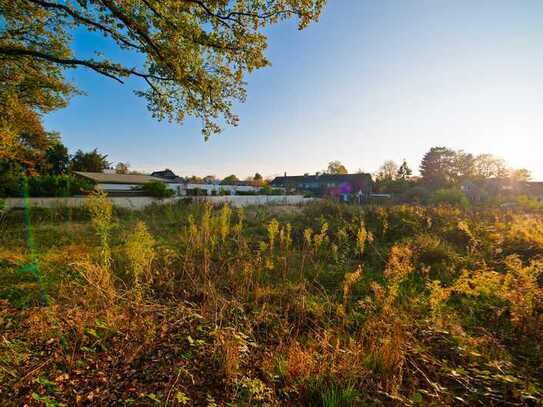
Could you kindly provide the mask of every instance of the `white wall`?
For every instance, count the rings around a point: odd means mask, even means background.
[[[311,198],[306,198],[301,195],[249,195],[245,196],[235,195],[225,195],[223,196],[205,196],[191,197],[197,201],[206,201],[216,205],[227,203],[233,207],[241,207],[253,205],[297,205],[309,203],[315,199]]]
[[[227,191],[233,194],[238,191],[245,192],[255,192],[260,189],[252,186],[245,186],[231,185],[209,184],[205,184],[189,183],[184,186],[185,189],[201,189],[206,190],[208,195],[211,195],[214,190],[216,194],[219,194],[221,190],[223,191]]]
[[[238,196],[234,195],[228,196],[202,196],[189,198],[195,201],[206,201],[216,205],[227,203],[234,207],[241,207],[251,205],[297,205],[311,202],[315,198],[305,198],[300,195],[277,196],[273,195],[268,196],[262,195]],[[159,204],[165,204],[174,203],[184,197],[176,197],[159,200],[155,198],[147,197],[109,197],[115,206],[130,209],[142,209],[154,203]],[[83,207],[87,198],[83,197],[71,197],[67,198],[29,198],[31,207],[51,208],[72,207]],[[8,198],[5,200],[7,209],[25,208],[24,198]]]
[[[134,188],[141,187],[141,184],[116,184],[102,183],[98,183],[95,187],[106,191],[130,191],[134,189]]]
[[[222,189],[222,191],[227,191],[231,194],[235,194],[237,191],[248,192],[255,192],[260,189],[252,186],[223,185],[213,184],[202,184],[190,183],[186,184],[180,183],[165,183],[167,187],[173,190],[178,195],[187,195],[187,189],[197,189],[195,188],[206,190],[208,195],[212,195],[212,190],[218,195]],[[95,186],[105,191],[115,191],[128,192],[134,189],[142,186],[142,184],[120,184],[100,183]]]

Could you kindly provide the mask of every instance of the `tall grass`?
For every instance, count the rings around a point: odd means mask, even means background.
[[[541,214],[507,210],[471,210],[446,207],[427,208],[408,206],[362,208],[323,203],[302,208],[236,208],[186,204],[116,215],[107,197],[100,193],[89,199],[90,220],[75,225],[39,222],[34,231],[43,253],[41,264],[50,272],[63,267],[69,271],[59,276],[54,303],[45,312],[32,309],[25,314],[3,306],[0,321],[14,321],[5,330],[5,342],[0,347],[1,378],[9,384],[26,383],[13,397],[22,401],[32,393],[73,405],[81,393],[105,405],[121,398],[135,404],[168,404],[178,396],[184,403],[250,405],[387,405],[534,404],[542,395],[543,337],[543,234]],[[9,255],[20,250],[17,225],[10,221],[11,237],[0,237],[11,249],[0,251],[0,264],[10,264]],[[87,366],[87,381],[97,383],[109,376],[108,392],[92,392],[77,375]],[[57,383],[58,392],[36,380],[42,376],[53,382],[58,378],[57,366],[75,378]],[[72,235],[61,247],[41,231],[55,229]],[[29,357],[14,358],[14,345],[20,342],[27,344]],[[20,282],[0,276],[15,289],[24,290]],[[72,276],[81,271],[83,282]]]

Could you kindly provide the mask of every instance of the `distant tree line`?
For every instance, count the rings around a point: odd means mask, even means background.
[[[400,167],[393,161],[389,160],[383,164],[375,175],[375,190],[378,192],[398,195],[408,201],[420,201],[425,202],[449,200],[458,203],[465,203],[467,198],[462,191],[468,185],[476,185],[483,189],[488,181],[492,180],[503,184],[519,183],[529,181],[532,175],[525,169],[511,169],[504,160],[489,154],[474,155],[461,150],[456,151],[446,147],[432,147],[424,156],[419,167],[420,176],[413,176],[413,172],[404,159]]]

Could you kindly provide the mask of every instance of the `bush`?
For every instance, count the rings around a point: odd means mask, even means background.
[[[68,175],[47,175],[43,176],[33,177],[29,178],[29,193],[31,197],[67,197],[93,190],[93,186],[91,182]]]
[[[430,196],[430,191],[426,188],[422,186],[416,186],[407,190],[399,196],[399,202],[412,203],[423,204],[427,202]]]
[[[441,189],[436,191],[431,195],[430,199],[430,203],[437,205],[442,204],[449,204],[455,206],[459,206],[465,208],[469,206],[469,201],[466,195],[461,191],[457,189]]]
[[[136,190],[144,193],[145,195],[158,198],[168,198],[173,196],[176,193],[171,189],[165,183],[158,181],[151,181],[147,182],[140,187],[135,188]]]
[[[543,203],[542,201],[530,196],[525,195],[521,195],[517,200],[517,204],[523,209],[528,210],[540,211],[543,210]]]
[[[8,174],[3,174],[0,178],[0,197],[17,197],[21,196],[21,187],[20,182],[21,178],[17,175],[10,173],[6,173]]]
[[[272,188],[271,186],[267,185],[266,185],[259,190],[259,194],[264,195],[283,195],[283,191],[280,189]]]
[[[43,176],[28,177],[28,192],[30,197],[67,197],[87,192],[93,189],[93,185],[89,181],[80,179],[69,175],[41,175]],[[23,186],[24,180],[24,176],[8,176],[2,178],[2,185],[0,188],[0,196],[11,197],[21,197],[25,194]]]
[[[192,196],[207,196],[207,190],[202,188],[194,188],[192,189],[187,189],[187,195]],[[212,191],[212,196],[213,195],[217,195],[215,191]],[[213,192],[215,192],[215,194],[213,194]]]

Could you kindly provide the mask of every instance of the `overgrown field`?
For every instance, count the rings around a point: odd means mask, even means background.
[[[449,207],[354,207],[322,202],[302,208],[261,207],[238,210],[186,204],[151,208],[142,212],[114,211],[105,197],[95,196],[87,210],[34,210],[27,219],[22,212],[10,212],[0,222],[0,405],[202,405],[207,406],[300,405],[331,406],[376,405],[541,405],[543,382],[543,214],[491,209],[462,210]]]

